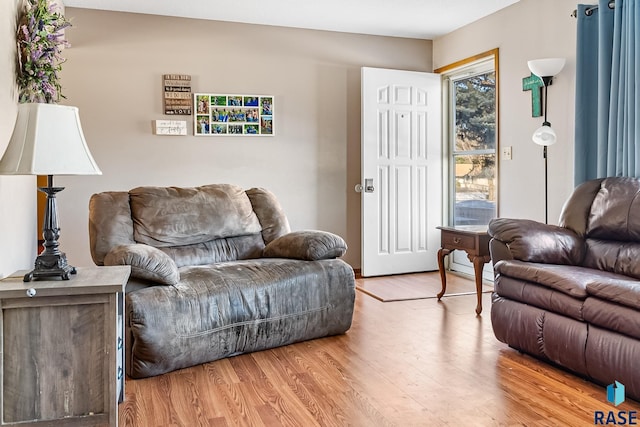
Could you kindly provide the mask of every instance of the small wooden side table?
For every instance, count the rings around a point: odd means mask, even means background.
[[[123,350],[123,291],[130,273],[130,266],[77,268],[77,273],[68,280],[37,280],[30,282],[23,282],[24,270],[0,281],[0,399],[0,425],[5,426],[42,426],[89,427],[105,426],[118,427],[118,400],[124,391]]]
[[[477,306],[475,312],[479,315],[482,311],[482,273],[485,263],[490,262],[489,244],[490,236],[488,235],[486,226],[463,226],[451,227],[441,226],[436,228],[441,229],[441,248],[438,252],[438,263],[442,286],[442,290],[436,295],[439,301],[446,291],[446,277],[444,265],[444,258],[456,249],[463,250],[467,253],[468,259],[473,263],[475,278],[477,297]]]

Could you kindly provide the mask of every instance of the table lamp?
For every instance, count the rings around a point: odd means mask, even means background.
[[[26,103],[18,105],[18,112],[14,130],[6,150],[0,162],[0,175],[47,175],[47,187],[38,188],[47,195],[43,225],[44,249],[36,258],[34,269],[24,276],[24,281],[28,282],[35,278],[58,277],[64,280],[69,280],[69,274],[76,274],[76,269],[67,263],[66,254],[60,251],[58,240],[60,233],[57,214],[56,193],[62,191],[65,187],[53,187],[53,175],[102,175],[100,170],[92,157],[83,134],[77,107],[40,103]]]

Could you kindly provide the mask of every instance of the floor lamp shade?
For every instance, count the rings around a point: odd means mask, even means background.
[[[53,104],[35,103],[26,103],[18,105],[18,113],[13,133],[8,146],[0,162],[0,175],[100,175],[101,173],[89,150],[82,130],[77,107]]]
[[[550,125],[546,124],[542,124],[544,125],[540,127],[533,133],[532,138],[533,142],[539,145],[546,146],[553,145],[557,140],[556,132],[552,129]]]
[[[566,60],[565,58],[546,58],[533,60],[528,61],[528,66],[531,72],[539,77],[552,77],[558,74],[564,67]]]

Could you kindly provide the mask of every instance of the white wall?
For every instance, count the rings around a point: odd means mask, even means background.
[[[36,182],[35,177],[27,176],[0,176],[0,278],[4,278],[17,270],[32,268],[36,255],[37,236],[36,229]],[[17,112],[17,91],[15,80],[16,46],[15,41],[17,6],[21,1],[9,0],[0,2],[0,112],[0,157],[7,147],[14,125]]]
[[[433,65],[437,68],[494,48],[499,48],[499,107],[500,145],[513,147],[513,160],[499,160],[499,213],[501,217],[517,217],[544,221],[544,166],[541,147],[531,142],[531,135],[543,122],[543,117],[531,118],[531,93],[522,91],[522,78],[529,76],[527,60],[548,57],[563,57],[567,59],[566,67],[554,80],[548,91],[548,119],[557,133],[559,142],[549,148],[549,223],[557,223],[564,202],[573,190],[575,79],[576,19],[570,16],[577,4],[576,0],[523,0],[492,15],[435,40],[433,44]]]
[[[92,265],[88,249],[87,208],[91,193],[110,190],[125,190],[144,185],[194,186],[213,183],[232,183],[245,187],[260,186],[272,190],[283,205],[293,229],[323,229],[344,236],[349,247],[345,259],[356,268],[360,266],[360,196],[352,189],[360,180],[360,66],[431,71],[431,41],[351,34],[68,8],[66,12],[74,26],[66,32],[73,47],[64,52],[68,59],[63,68],[63,92],[67,98],[64,103],[79,107],[84,132],[93,155],[103,172],[102,176],[57,178],[57,183],[67,188],[58,197],[62,232],[61,245],[73,265]],[[190,135],[181,137],[155,136],[151,134],[151,120],[170,118],[162,113],[162,75],[169,73],[191,74],[193,91],[216,93],[263,94],[276,96],[275,137],[194,137],[191,130],[191,116],[177,117],[189,121]]]

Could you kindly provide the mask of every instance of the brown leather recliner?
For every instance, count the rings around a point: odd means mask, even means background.
[[[640,179],[615,177],[588,181],[577,187],[563,208],[559,226],[548,225],[529,220],[500,218],[489,223],[490,247],[495,274],[495,289],[492,299],[491,317],[493,329],[497,339],[518,350],[561,366],[603,385],[612,383],[616,380],[625,385],[627,396],[640,400],[640,261]]]

